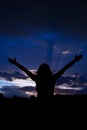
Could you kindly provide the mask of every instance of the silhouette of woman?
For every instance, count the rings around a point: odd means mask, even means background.
[[[54,89],[56,81],[64,72],[74,64],[80,60],[82,59],[83,55],[76,55],[72,61],[71,61],[67,64],[59,71],[58,72],[53,74],[49,66],[46,64],[45,63],[41,64],[39,68],[38,69],[37,74],[34,74],[23,66],[17,62],[16,58],[12,59],[13,58],[8,58],[8,61],[13,64],[15,65],[20,69],[26,73],[32,80],[36,82],[36,86],[37,96],[41,98],[42,97],[52,97],[54,93]]]

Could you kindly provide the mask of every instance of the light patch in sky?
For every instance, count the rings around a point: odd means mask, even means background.
[[[3,79],[4,80],[0,80],[0,88],[2,88],[4,86],[16,86],[21,87],[30,86],[35,87],[35,82],[31,80],[17,79],[16,79],[12,81],[8,81]]]
[[[64,51],[62,51],[63,56],[64,55],[73,54],[73,52],[66,50]]]
[[[1,80],[0,81],[0,88],[2,88],[2,86],[12,86],[14,84],[10,81],[8,81],[3,79]]]
[[[18,79],[14,79],[16,80],[12,81],[15,85],[20,87],[29,86],[35,87],[36,85],[34,81],[30,80]]]
[[[57,88],[65,90],[75,90],[80,91],[78,90],[83,90],[85,88],[79,87],[72,87],[65,83],[66,84],[63,84],[55,87]]]
[[[33,92],[26,91],[25,94],[30,96],[34,95],[33,96],[37,97],[37,93],[32,91]]]

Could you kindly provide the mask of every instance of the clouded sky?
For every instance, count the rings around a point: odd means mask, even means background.
[[[62,1],[58,2],[58,0],[48,1],[49,0],[39,1],[32,0],[26,1],[28,0],[21,1],[17,0],[13,1],[6,1],[0,2],[0,60],[1,58],[0,67],[0,71],[10,71],[10,72],[17,69],[18,70],[15,66],[12,65],[7,62],[7,57],[16,57],[18,61],[30,69],[37,69],[42,62],[47,62],[54,70],[58,70],[62,67],[68,62],[77,54],[81,53],[84,54],[84,58],[71,68],[70,69],[67,73],[72,73],[76,72],[82,74],[82,75],[86,75],[87,69],[83,69],[87,67],[86,51],[87,53],[87,36],[86,38],[87,32],[87,3],[84,1],[72,1],[68,2]]]
[[[25,95],[24,90],[22,91],[23,90],[18,91],[22,82],[23,87],[28,85],[28,81],[25,82],[22,77],[24,76],[17,72],[16,72],[16,76],[14,72],[14,71],[19,71],[22,72],[15,66],[10,64],[7,60],[8,56],[13,58],[15,56],[19,62],[29,69],[38,69],[39,65],[44,62],[48,63],[52,69],[53,70],[59,70],[66,64],[73,59],[76,54],[83,54],[84,56],[82,60],[77,63],[68,70],[66,72],[67,76],[69,74],[77,73],[78,74],[76,79],[75,79],[68,77],[68,81],[67,82],[67,77],[63,78],[59,87],[60,87],[60,91],[65,90],[65,86],[68,90],[68,92],[70,88],[72,92],[71,86],[77,87],[82,85],[83,82],[83,86],[87,86],[87,31],[87,3],[83,0],[78,1],[74,0],[67,1],[59,0],[61,1],[55,0],[8,0],[4,0],[0,2],[0,74],[2,78],[0,80],[0,87],[1,87],[0,91],[3,91],[5,94],[10,95],[12,94]],[[77,81],[78,77],[78,75],[84,75],[84,79],[82,76],[81,80]],[[71,79],[73,79],[70,87],[68,87],[66,86],[68,86],[71,81]],[[32,86],[30,81],[29,80],[29,85]],[[87,90],[84,90],[83,93],[86,92]],[[9,71],[12,74],[8,74]],[[9,80],[9,77],[11,81],[7,81]],[[26,79],[25,76],[24,79]],[[76,91],[75,88],[74,91]],[[59,93],[59,88],[58,91]]]

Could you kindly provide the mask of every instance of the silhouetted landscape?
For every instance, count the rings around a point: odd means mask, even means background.
[[[11,98],[4,97],[3,94],[0,94],[0,113],[4,112],[4,114],[7,113],[5,114],[9,113],[9,112],[14,114],[15,112],[19,114],[21,113],[24,114],[29,114],[31,115],[38,114],[38,112],[42,114],[45,110],[45,112],[50,112],[51,110],[52,114],[55,113],[58,115],[58,113],[56,112],[63,111],[64,114],[64,111],[69,111],[71,109],[75,110],[76,109],[80,109],[80,107],[85,105],[86,104],[87,96],[87,95],[77,95],[79,94],[71,95],[60,95],[58,94],[53,96],[53,97],[46,99],[44,98],[40,99],[36,97],[32,96],[30,97],[32,98],[25,98],[14,96]],[[44,111],[42,113],[41,111],[42,111]],[[86,109],[85,107],[84,109]]]

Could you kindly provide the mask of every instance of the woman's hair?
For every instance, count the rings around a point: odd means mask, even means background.
[[[41,76],[46,75],[52,75],[52,72],[48,64],[44,63],[43,64],[42,63],[38,69],[37,74],[38,75],[43,75]]]

